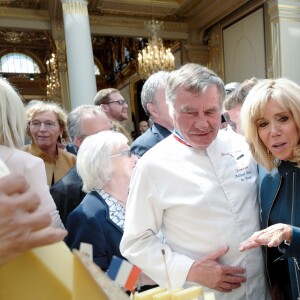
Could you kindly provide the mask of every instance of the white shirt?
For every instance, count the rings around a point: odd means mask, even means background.
[[[11,173],[20,174],[24,175],[27,179],[30,186],[29,190],[35,193],[40,197],[41,204],[40,202],[39,210],[45,211],[49,212],[52,218],[51,226],[60,228],[64,228],[58,212],[54,201],[50,193],[46,175],[45,166],[43,160],[21,150],[9,148],[5,146],[0,146],[0,158],[3,160],[10,170]]]
[[[165,249],[167,265],[172,288],[183,287],[190,268],[194,261],[217,250],[222,246],[229,245],[229,250],[221,259],[220,263],[231,266],[238,266],[246,268],[247,283],[229,293],[221,293],[214,290],[217,300],[242,300],[246,299],[257,300],[269,299],[264,272],[264,266],[261,248],[255,249],[241,253],[238,249],[239,244],[260,228],[256,181],[257,177],[256,167],[243,136],[230,132],[220,131],[214,142],[205,150],[197,150],[180,143],[171,135],[151,149],[139,160],[132,177],[126,211],[125,229],[120,247],[122,254],[130,261],[138,266],[151,278],[161,286],[167,286],[161,248]],[[161,230],[166,240],[166,245],[162,245],[156,235]],[[207,287],[203,291],[210,291]]]

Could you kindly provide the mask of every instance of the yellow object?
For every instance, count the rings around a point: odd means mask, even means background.
[[[183,288],[179,288],[171,291],[166,291],[159,293],[155,295],[154,295],[152,299],[155,300],[172,300],[172,295],[177,292],[181,290],[183,290]]]
[[[130,298],[111,281],[99,267],[92,262],[84,255],[75,250],[74,255],[63,241],[55,244],[34,249],[22,255],[0,267],[0,300],[100,300],[127,300]]]
[[[73,300],[127,300],[130,298],[116,286],[97,265],[90,261],[88,257],[76,250],[73,250],[74,258],[74,287]]]
[[[153,296],[157,294],[165,291],[167,289],[160,287],[156,287],[140,293],[135,293],[134,298],[134,300],[153,300]]]
[[[0,267],[0,300],[72,300],[72,293],[73,259],[73,255],[63,241],[49,246],[40,247],[33,250],[29,251],[13,260]]]
[[[89,260],[87,256],[75,250],[73,254],[63,241],[52,245],[37,248],[27,252],[13,260],[0,267],[0,300],[107,300],[128,300],[129,298],[124,292],[113,283],[99,267]],[[193,287],[185,289],[179,289],[168,292],[165,288],[157,287],[134,295],[134,300],[192,300],[203,294],[201,287]],[[205,293],[204,300],[214,300],[214,293]]]
[[[197,286],[193,286],[193,287],[188,288],[177,292],[172,295],[172,300],[192,300],[196,299],[200,296],[203,295],[203,291],[201,287]]]
[[[215,300],[215,296],[214,292],[205,292],[204,295],[204,300]]]

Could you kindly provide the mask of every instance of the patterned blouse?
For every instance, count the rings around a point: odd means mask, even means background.
[[[112,221],[122,229],[124,230],[125,214],[125,208],[120,204],[118,200],[117,200],[113,197],[104,191],[105,190],[99,189],[101,190],[97,190],[98,194],[104,199],[107,204],[109,208],[109,216]]]

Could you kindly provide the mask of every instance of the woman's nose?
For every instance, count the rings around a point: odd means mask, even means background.
[[[270,124],[271,126],[270,125],[271,129],[271,135],[277,135],[281,133],[281,129],[280,125],[275,122],[273,122]]]
[[[46,126],[44,122],[41,122],[39,130],[41,131],[44,130],[45,131],[46,130]]]

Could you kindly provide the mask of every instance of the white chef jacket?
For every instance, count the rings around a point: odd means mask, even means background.
[[[257,176],[256,165],[252,158],[247,144],[242,136],[230,131],[221,130],[216,138],[206,150],[198,150],[181,143],[171,135],[151,149],[139,160],[132,176],[126,210],[125,230],[120,247],[122,253],[129,261],[138,266],[151,278],[161,286],[167,286],[166,275],[161,248],[165,249],[166,261],[172,288],[176,288],[184,286],[190,268],[194,261],[217,250],[221,247],[228,245],[230,250],[219,260],[223,265],[244,267],[247,281],[238,288],[229,293],[214,292],[217,300],[258,300],[269,299],[269,293],[267,289],[262,252],[260,248],[249,250],[241,253],[238,248],[240,243],[260,229],[259,214],[259,206],[257,198]],[[163,233],[166,243],[162,245],[157,235],[160,229]],[[205,287],[203,291],[212,291]]]

